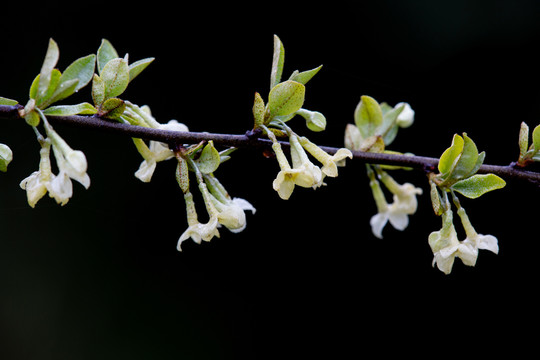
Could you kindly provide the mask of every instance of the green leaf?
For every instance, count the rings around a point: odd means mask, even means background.
[[[254,118],[254,123],[256,128],[257,126],[263,125],[264,121],[265,107],[264,101],[258,92],[256,92],[255,95],[254,104],[252,110]]]
[[[277,35],[274,35],[274,47],[272,67],[271,71],[270,90],[280,83],[283,70],[285,53],[283,44]]]
[[[105,89],[105,99],[115,97],[123,93],[126,89],[128,85],[129,81],[129,68],[126,60],[121,58],[116,58],[109,61],[103,68],[101,74],[101,79],[103,80]]]
[[[540,125],[537,125],[533,131],[532,140],[533,140],[534,148],[537,152],[540,151]]]
[[[383,122],[383,117],[381,108],[378,102],[373,98],[369,96],[361,96],[361,99],[355,110],[354,116],[356,125],[360,131],[363,138],[367,138],[374,135],[377,135],[377,131]]]
[[[463,138],[459,135],[455,134],[452,141],[452,145],[447,149],[443,153],[440,158],[438,165],[439,172],[444,176],[450,175],[450,173],[459,159],[459,157],[463,150],[464,142]]]
[[[17,105],[19,103],[15,100],[9,99],[4,97],[0,97],[0,105],[4,105],[11,106]]]
[[[299,110],[302,106],[304,102],[305,92],[305,86],[297,82],[288,80],[288,81],[278,84],[270,91],[267,106],[268,116],[267,120],[271,119],[275,116],[282,116],[291,114]]]
[[[34,79],[31,85],[29,92],[29,98],[32,99],[36,99],[37,95],[38,86],[39,86],[40,75],[38,74]]]
[[[295,71],[291,76],[289,79],[303,84],[305,85],[313,76],[317,74],[322,67],[322,65],[320,65],[320,66],[311,70],[306,71],[302,72]]]
[[[38,88],[33,86],[31,88],[31,93],[33,90],[33,98],[36,99],[36,105],[41,108],[46,107],[49,100],[51,99],[59,84],[61,73],[58,69],[53,69],[50,75],[49,85],[45,93],[40,96],[37,94]],[[38,84],[40,83],[41,73],[37,79]]]
[[[387,146],[393,142],[397,135],[399,128],[397,124],[397,119],[403,110],[406,105],[402,105],[397,107],[392,107],[386,103],[382,102],[380,105],[383,116],[383,121],[379,130],[379,135],[382,136],[384,141]]]
[[[60,79],[60,84],[69,80],[78,79],[78,83],[75,88],[75,92],[76,92],[88,84],[92,78],[95,70],[96,55],[92,54],[85,57],[80,58],[76,60],[66,68],[62,75]]]
[[[56,65],[59,58],[59,49],[55,41],[51,38],[49,41],[47,52],[40,72],[40,77],[39,84],[37,90],[37,97],[38,99],[44,96],[48,90],[51,79],[51,74],[53,70]]]
[[[35,127],[39,125],[40,121],[40,117],[36,110],[35,112],[35,110],[29,112],[23,117],[28,125]]]
[[[8,146],[4,144],[0,144],[0,171],[5,172],[7,171],[7,167],[10,162],[12,161],[13,155],[12,151]]]
[[[203,149],[199,158],[195,162],[200,171],[205,174],[213,173],[219,166],[221,162],[221,157],[219,153],[215,148],[213,144],[213,141],[209,141],[207,145]]]
[[[474,175],[466,179],[457,182],[450,188],[469,198],[473,199],[477,198],[490,191],[491,191],[503,188],[507,184],[504,180],[496,175],[492,174],[488,174],[484,175]]]
[[[44,108],[48,106],[53,103],[57,102],[66,98],[70,96],[74,93],[79,81],[78,79],[72,79],[59,84],[52,96],[43,106],[40,106],[40,108]]]
[[[105,85],[102,79],[96,74],[94,74],[92,84],[92,91],[91,93],[94,104],[97,107],[101,105],[105,100]]]
[[[68,105],[52,106],[44,110],[43,113],[50,116],[67,116],[80,114],[83,115],[91,115],[97,113],[97,109],[91,104],[86,102],[75,105]]]
[[[452,179],[457,180],[463,179],[471,175],[476,166],[479,154],[478,155],[478,150],[474,142],[468,137],[466,133],[463,133],[464,144],[462,152],[452,172],[451,177]]]
[[[112,119],[116,119],[120,117],[124,112],[126,105],[124,101],[120,99],[116,98],[110,98],[105,100],[99,109],[98,116],[107,118]]]
[[[108,62],[113,59],[120,57],[110,42],[106,39],[102,39],[102,42],[97,52],[97,61],[98,73],[101,75],[103,69]]]
[[[143,71],[148,65],[154,61],[154,58],[147,58],[134,62],[135,63],[129,65],[129,81],[131,81]]]

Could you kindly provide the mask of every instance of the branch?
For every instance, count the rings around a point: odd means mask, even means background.
[[[215,144],[240,148],[245,147],[270,148],[273,143],[269,139],[258,138],[259,134],[249,131],[243,135],[222,134],[203,132],[181,132],[149,128],[119,123],[93,116],[86,116],[75,115],[71,116],[47,116],[48,120],[53,123],[70,125],[134,137],[163,142],[171,145],[180,144],[191,144],[212,140]],[[429,157],[352,151],[354,159],[358,159],[367,163],[402,166],[428,171],[434,171],[438,164],[439,159]],[[540,173],[532,171],[523,170],[514,166],[482,165],[477,173],[492,173],[504,178],[526,180],[540,186]],[[23,108],[19,105],[13,106],[0,105],[0,119],[20,119],[19,110]],[[319,146],[330,155],[335,153],[340,149],[335,147]],[[285,149],[289,146],[288,142],[280,142]]]

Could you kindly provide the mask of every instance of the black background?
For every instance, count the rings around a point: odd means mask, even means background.
[[[368,220],[376,212],[362,163],[353,160],[320,190],[296,189],[288,202],[280,199],[271,186],[279,166],[258,151],[240,150],[215,173],[233,196],[248,199],[257,209],[256,215],[247,214],[248,227],[238,235],[222,229],[221,238],[199,245],[185,241],[182,254],[176,251],[176,242],[186,227],[183,198],[174,178],[175,163],[160,163],[150,185],[133,177],[141,160],[129,138],[64,126],[55,127],[73,148],[86,152],[92,184],[88,191],[74,183],[74,196],[64,208],[45,197],[31,210],[18,183],[38,167],[38,145],[28,125],[6,121],[0,125],[0,141],[11,146],[15,155],[7,173],[0,175],[0,358],[5,359],[212,359],[307,358],[317,354],[332,358],[358,358],[363,355],[461,353],[506,348],[530,351],[538,314],[538,186],[511,180],[505,189],[463,203],[478,232],[499,237],[500,255],[482,251],[475,268],[465,267],[458,259],[450,276],[431,267],[432,256],[426,237],[441,226],[431,209],[425,175],[417,172],[395,172],[396,180],[423,187],[419,210],[403,233],[386,226],[383,241],[373,237]],[[506,165],[517,159],[519,123],[526,121],[532,129],[540,122],[538,53],[540,5],[534,1],[388,1],[276,2],[260,4],[143,2],[105,4],[44,2],[14,9],[3,5],[1,26],[0,95],[26,102],[29,85],[40,68],[50,36],[60,45],[60,70],[77,58],[96,51],[103,37],[109,39],[121,55],[128,52],[131,62],[151,55],[157,59],[130,86],[122,97],[140,105],[148,104],[160,123],[174,118],[188,125],[190,130],[241,134],[252,127],[251,107],[255,90],[267,98],[274,33],[281,37],[286,50],[284,75],[325,65],[307,87],[305,107],[325,114],[329,124],[325,133],[310,133],[299,118],[289,124],[318,144],[342,147],[345,124],[353,122],[353,110],[363,94],[391,104],[407,100],[417,112],[413,127],[401,131],[391,148],[437,158],[449,146],[454,133],[466,132],[487,155],[486,163]],[[87,87],[71,101],[91,101]]]

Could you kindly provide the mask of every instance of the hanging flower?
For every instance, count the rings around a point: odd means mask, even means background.
[[[148,147],[142,139],[134,138],[133,141],[139,152],[142,156],[144,160],[140,165],[139,169],[135,172],[135,176],[143,182],[150,182],[158,162],[164,161],[174,157],[174,152],[170,150],[167,144],[156,141],[150,141],[149,145]],[[166,124],[160,124],[157,128],[161,130],[180,131],[185,132],[189,131],[187,126],[175,120],[171,120]]]
[[[49,140],[42,140],[41,142],[40,157],[39,170],[34,172],[20,182],[20,187],[27,192],[27,201],[33,209],[37,203],[47,192],[50,182],[55,178],[51,171],[50,154],[50,150],[51,144]]]
[[[381,172],[381,180],[384,184],[393,194],[393,202],[388,204],[379,183],[376,178],[372,169],[368,167],[368,174],[370,178],[370,185],[374,199],[377,205],[378,213],[371,218],[370,223],[374,235],[379,238],[382,238],[382,231],[388,220],[395,229],[402,231],[408,226],[409,222],[408,215],[414,214],[417,209],[417,202],[416,195],[422,194],[422,189],[414,187],[414,185],[407,183],[400,185],[386,172]]]
[[[218,229],[219,225],[217,215],[211,216],[207,224],[199,223],[192,194],[188,191],[184,196],[186,207],[187,218],[189,226],[180,237],[177,246],[177,251],[182,251],[181,246],[182,242],[190,238],[196,243],[200,244],[202,240],[206,241],[210,241],[214,236],[219,238],[220,236]]]
[[[373,177],[370,181],[370,185],[375,202],[377,207],[378,213],[370,219],[370,224],[374,235],[378,238],[382,238],[382,230],[389,220],[395,229],[402,231],[407,227],[409,221],[407,215],[400,206],[396,206],[395,202],[390,205],[388,204],[378,181]]]
[[[272,146],[278,160],[278,163],[281,169],[273,183],[274,190],[277,191],[280,197],[285,200],[289,199],[296,185],[304,187],[312,187],[318,184],[316,170],[309,168],[309,165],[304,166],[300,165],[300,168],[291,168],[291,167],[283,152],[279,143],[274,143]],[[322,175],[319,180],[322,181]]]
[[[458,215],[460,216],[462,224],[466,233],[466,239],[462,242],[476,249],[477,253],[479,249],[483,249],[491,251],[497,255],[499,250],[498,241],[496,237],[492,235],[488,235],[478,234],[472,225],[466,213],[464,208],[460,207],[458,210]]]
[[[246,226],[246,220],[245,211],[250,211],[255,215],[256,210],[247,200],[240,198],[231,198],[224,187],[214,175],[215,174],[204,174],[204,180],[210,193],[213,204],[218,213],[218,222],[228,228],[231,232],[236,233],[243,231]]]
[[[447,274],[451,272],[455,257],[459,257],[465,265],[474,266],[476,262],[478,251],[470,242],[459,242],[453,222],[453,214],[451,210],[448,210],[443,213],[443,225],[441,231],[432,232],[429,236],[428,241],[434,255],[432,265],[437,264],[438,269]]]
[[[323,164],[322,171],[326,176],[337,177],[338,173],[337,166],[342,164],[346,158],[352,159],[353,156],[351,151],[347,149],[343,148],[339,149],[334,155],[330,155],[323,150],[318,146],[306,138],[302,136],[299,141],[303,148],[306,150],[320,162]]]

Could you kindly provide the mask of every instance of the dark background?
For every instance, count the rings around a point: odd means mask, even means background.
[[[296,189],[289,201],[282,201],[271,187],[278,170],[276,160],[264,158],[259,151],[240,150],[215,173],[233,196],[248,199],[257,209],[256,215],[247,214],[248,227],[239,235],[221,229],[221,238],[199,245],[185,241],[182,254],[176,251],[176,242],[187,226],[182,195],[174,180],[174,162],[159,163],[151,184],[143,184],[133,176],[141,160],[129,138],[69,127],[55,127],[73,148],[86,152],[92,184],[88,191],[74,182],[74,196],[64,208],[45,197],[31,210],[18,182],[37,169],[39,148],[31,129],[23,123],[5,122],[0,125],[0,141],[14,149],[14,159],[7,173],[0,175],[0,359],[224,359],[307,358],[317,354],[332,358],[358,358],[365,354],[458,354],[507,347],[529,352],[538,318],[538,186],[511,180],[505,189],[463,203],[478,232],[499,237],[500,255],[481,250],[476,268],[465,267],[458,259],[450,276],[431,267],[432,255],[426,237],[440,227],[440,219],[432,213],[425,174],[415,172],[395,172],[398,182],[411,182],[424,189],[418,210],[403,233],[386,226],[383,241],[373,237],[368,220],[376,212],[362,163],[352,161],[319,190]],[[417,112],[413,127],[401,131],[391,149],[437,158],[449,146],[454,133],[466,132],[487,155],[486,163],[506,165],[518,158],[517,137],[522,120],[533,129],[540,120],[538,53],[540,4],[534,1],[387,1],[289,2],[235,5],[228,3],[181,4],[153,2],[110,4],[45,2],[18,8],[2,5],[0,65],[0,95],[26,102],[29,85],[39,71],[50,36],[59,44],[61,71],[73,60],[96,51],[103,37],[109,39],[121,54],[129,53],[131,62],[153,55],[155,62],[136,79],[122,97],[140,105],[149,104],[160,123],[176,117],[194,131],[243,133],[252,127],[251,107],[255,90],[267,98],[274,33],[281,37],[286,49],[285,74],[324,65],[320,73],[308,84],[305,107],[325,114],[329,123],[325,133],[309,133],[300,119],[290,122],[294,129],[319,144],[342,147],[344,127],[353,121],[353,110],[364,93],[391,104],[407,100]],[[71,101],[91,101],[87,87]]]

